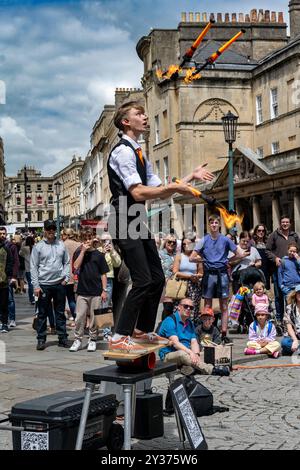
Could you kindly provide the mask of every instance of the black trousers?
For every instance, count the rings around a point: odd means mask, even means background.
[[[8,321],[8,313],[9,293],[9,288],[7,287],[3,287],[5,288],[0,288],[0,317],[2,324],[7,325]]]
[[[47,319],[50,308],[52,311],[52,305],[51,301],[53,298],[53,303],[55,315],[56,329],[59,339],[66,339],[68,336],[66,329],[66,318],[64,312],[65,308],[66,292],[65,286],[61,284],[55,285],[41,285],[42,292],[39,297],[38,304],[38,318],[37,335],[37,339],[45,341],[47,334]]]
[[[120,239],[115,242],[119,246],[125,262],[130,272],[132,283],[132,288],[129,292],[124,304],[116,329],[116,333],[127,336],[132,334],[135,327],[140,330],[146,332],[152,332],[155,327],[157,312],[161,296],[165,282],[165,279],[154,239],[139,239],[135,240],[129,239]]]

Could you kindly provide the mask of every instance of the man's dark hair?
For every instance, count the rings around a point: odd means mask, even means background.
[[[4,226],[0,227],[0,231],[5,231],[7,234],[7,230],[6,227],[2,227]]]
[[[283,215],[282,214],[280,218],[280,222],[284,219],[289,219],[290,223],[291,221],[291,217],[289,215],[285,214],[284,214]]]

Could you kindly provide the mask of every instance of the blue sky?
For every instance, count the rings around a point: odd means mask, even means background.
[[[0,78],[6,85],[6,104],[0,104],[0,135],[4,140],[7,175],[13,175],[25,164],[34,166],[45,175],[50,175],[60,170],[70,162],[73,154],[85,157],[89,149],[90,132],[105,104],[113,104],[115,87],[139,87],[143,67],[134,47],[140,37],[148,34],[151,28],[177,28],[182,11],[249,13],[252,8],[260,8],[283,12],[288,22],[288,0],[232,1],[223,2],[184,0],[74,0],[49,1],[43,0],[0,0]]]

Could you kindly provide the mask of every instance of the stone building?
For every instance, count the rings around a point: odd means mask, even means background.
[[[197,13],[183,14],[177,29],[169,30],[152,30],[150,34],[140,39],[137,45],[137,52],[144,64],[143,84],[146,107],[150,120],[149,153],[153,164],[163,180],[167,174],[180,177],[190,172],[193,167],[205,162],[209,162],[209,168],[216,172],[217,178],[213,185],[205,187],[227,205],[228,194],[228,172],[225,158],[228,154],[228,148],[225,142],[221,119],[229,110],[239,117],[239,123],[234,157],[235,173],[235,197],[236,209],[245,213],[244,228],[250,228],[259,220],[265,220],[270,230],[278,226],[280,213],[286,211],[295,220],[296,228],[300,232],[299,204],[300,168],[300,135],[299,131],[300,103],[300,0],[290,0],[291,37],[287,37],[287,26],[281,13],[253,9],[249,15],[237,14],[213,15],[216,21],[192,59],[198,64],[203,64],[212,53],[243,28],[246,32],[214,64],[201,72],[202,78],[187,85],[180,76],[177,80],[158,80],[156,71],[178,63],[208,21],[210,15]],[[188,202],[181,198],[180,203]],[[194,62],[186,65],[192,67]]]
[[[41,172],[36,170],[32,167],[25,167],[18,171],[17,176],[5,178],[5,204],[6,220],[7,224],[14,224],[22,230],[26,227],[25,217],[27,213],[27,225],[30,228],[42,228],[44,219],[53,219],[54,215],[54,198],[53,177],[42,177]],[[26,183],[27,207],[27,212],[25,210],[25,181]]]
[[[64,227],[73,228],[77,230],[79,225],[80,203],[79,188],[80,190],[80,180],[79,176],[84,163],[81,157],[77,157],[74,155],[70,164],[57,173],[53,177],[53,184],[55,201],[54,218],[57,219],[57,186],[60,187],[59,202],[59,214],[61,222]]]
[[[4,178],[5,174],[4,155],[4,151],[2,138],[0,136],[0,225],[2,225],[5,223],[4,204],[4,193],[5,195],[4,188]]]

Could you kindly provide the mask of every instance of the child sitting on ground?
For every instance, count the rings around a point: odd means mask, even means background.
[[[281,348],[280,343],[276,341],[276,330],[272,322],[268,318],[269,316],[268,305],[263,303],[264,304],[255,304],[255,321],[250,325],[249,330],[249,342],[247,343],[247,347],[244,351],[244,354],[248,355],[261,354],[267,354],[275,358],[279,357],[279,352]]]
[[[211,342],[217,344],[221,344],[221,337],[219,329],[213,325],[215,319],[213,309],[209,307],[205,307],[200,315],[200,322],[196,329],[197,340],[200,346],[204,346]]]
[[[265,292],[265,286],[263,282],[256,282],[253,287],[252,304],[254,308],[258,304],[266,304],[268,307],[269,305],[269,299]]]

